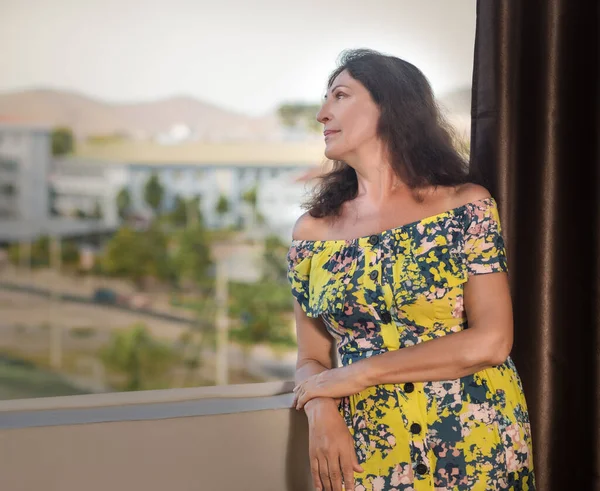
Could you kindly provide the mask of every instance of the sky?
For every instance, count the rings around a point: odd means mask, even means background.
[[[0,0],[0,92],[33,88],[69,89],[110,102],[140,102],[181,95],[192,96],[227,109],[257,116],[271,111],[283,102],[319,102],[323,95],[328,74],[334,69],[339,55],[346,48],[368,47],[403,58],[419,67],[429,79],[437,95],[471,85],[476,0],[299,0],[151,0]]]

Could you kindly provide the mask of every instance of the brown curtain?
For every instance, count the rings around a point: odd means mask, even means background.
[[[530,411],[534,441],[534,457],[538,490],[600,490],[600,418],[599,414],[600,372],[600,172],[599,19],[599,0],[478,0],[472,112],[472,166],[498,200],[507,244],[515,323],[515,339],[513,357],[522,377]]]

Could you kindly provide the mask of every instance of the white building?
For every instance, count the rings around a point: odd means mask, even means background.
[[[50,135],[47,128],[32,126],[0,123],[0,219],[7,220],[38,220],[47,216],[49,191],[47,181],[48,172],[50,161]]]
[[[107,233],[114,229],[100,222],[91,220],[76,220],[54,217],[50,214],[50,191],[49,176],[51,161],[51,133],[49,128],[31,125],[0,123],[0,243],[4,244],[35,239],[43,235],[50,235],[64,237],[78,237],[101,233]]]
[[[257,198],[257,211],[265,220],[271,231],[285,240],[290,240],[293,227],[296,221],[305,211],[302,207],[315,183],[314,179],[318,174],[318,169],[305,169],[301,171],[283,174],[267,181],[258,189]]]
[[[118,226],[120,220],[117,207],[117,195],[121,189],[129,185],[129,175],[127,166],[110,164],[100,161],[85,159],[61,158],[53,160],[49,179],[53,192],[54,207],[62,216],[74,216],[79,211],[90,217],[99,206],[101,213],[101,219],[107,226]]]
[[[296,182],[297,177],[318,166],[323,154],[322,144],[313,145],[304,143],[218,144],[197,143],[167,147],[143,143],[129,142],[114,149],[83,150],[83,156],[54,160],[50,179],[55,192],[56,207],[62,214],[72,214],[76,209],[89,213],[99,203],[106,223],[115,224],[118,220],[116,197],[121,189],[127,189],[131,197],[133,214],[144,215],[151,213],[144,199],[144,189],[151,175],[157,175],[165,191],[162,206],[164,210],[172,209],[177,196],[184,198],[200,197],[201,209],[205,222],[210,227],[250,225],[253,213],[249,204],[244,201],[244,194],[251,189],[257,189],[257,206],[259,213],[265,217],[269,228],[277,232],[290,230],[297,216],[305,184]],[[222,196],[228,202],[228,211],[220,216],[217,205]]]

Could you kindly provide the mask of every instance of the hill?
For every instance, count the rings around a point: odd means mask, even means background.
[[[282,130],[275,114],[262,117],[253,117],[228,111],[191,97],[173,97],[156,101],[126,104],[107,103],[84,95],[68,91],[39,89],[0,94],[0,117],[51,126],[66,126],[72,128],[77,138],[82,139],[92,136],[104,136],[120,134],[137,139],[148,139],[167,134],[175,127],[189,131],[199,139],[206,141],[250,140],[267,140],[278,139]]]

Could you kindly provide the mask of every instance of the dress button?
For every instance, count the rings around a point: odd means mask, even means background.
[[[422,428],[420,424],[416,423],[413,423],[410,428],[411,433],[414,434],[418,434],[420,433]]]
[[[427,473],[428,471],[428,469],[426,465],[422,463],[419,463],[416,467],[416,471],[419,475],[423,475]]]
[[[371,235],[369,239],[369,243],[372,245],[376,245],[379,241],[379,237],[376,235]]]
[[[407,393],[412,393],[414,390],[414,384],[409,382],[409,383],[404,384],[404,391]]]
[[[378,272],[376,271],[372,271],[369,276],[372,280],[376,280],[378,277]]]
[[[380,316],[382,321],[383,322],[387,324],[391,322],[392,318],[390,313],[388,312],[382,312]]]

